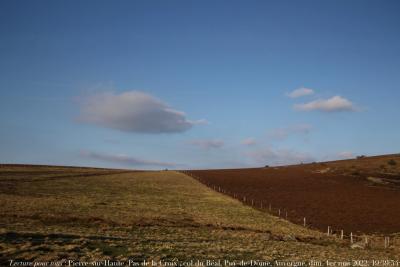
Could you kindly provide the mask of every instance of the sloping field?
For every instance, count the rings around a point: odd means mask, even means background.
[[[347,235],[351,233],[379,233],[386,234],[400,232],[400,157],[396,155],[375,157],[367,157],[358,159],[323,163],[304,164],[295,166],[226,170],[212,170],[190,171],[190,173],[211,187],[220,188],[248,204],[253,201],[253,205],[268,211],[271,204],[272,214],[278,214],[280,209],[282,216],[295,223],[302,224],[305,216],[308,225],[326,232],[329,226],[337,232],[343,229]]]
[[[13,167],[2,166],[0,180],[0,256],[3,263],[12,260],[55,260],[68,259],[77,260],[132,259],[139,261],[144,259],[165,260],[177,259],[182,260],[228,259],[245,260],[254,259],[258,260],[363,259],[396,259],[400,252],[395,246],[387,249],[350,249],[348,243],[332,238],[328,238],[321,233],[299,226],[244,205],[240,202],[227,196],[211,190],[197,181],[181,173],[171,171],[155,172],[117,172],[105,174],[103,170],[98,170],[102,175],[82,176],[82,170],[93,174],[93,169],[81,170],[66,168],[57,168],[63,174],[56,178],[51,167]],[[80,174],[76,178],[72,174]]]

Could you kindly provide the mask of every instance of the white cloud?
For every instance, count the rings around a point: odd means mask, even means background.
[[[158,99],[146,93],[137,91],[130,91],[119,94],[111,93],[104,93],[93,95],[84,100],[81,105],[81,112],[79,121],[128,132],[149,133],[155,134],[160,133],[170,133],[183,132],[189,130],[194,124],[204,124],[206,120],[192,121],[187,119],[185,113],[177,110],[173,109],[165,103]]]
[[[190,144],[199,147],[203,149],[211,149],[220,148],[224,146],[224,141],[215,139],[216,140],[193,140],[188,143]]]
[[[242,140],[241,144],[244,145],[251,146],[256,144],[256,140],[255,139],[250,137],[251,138],[247,138],[243,140]]]
[[[256,163],[263,166],[266,165],[283,165],[296,164],[313,162],[314,158],[308,154],[291,150],[283,149],[276,149],[276,150],[269,148],[264,149],[250,152],[246,153],[249,157],[253,159]]]
[[[308,95],[310,95],[314,94],[314,90],[312,89],[301,87],[303,88],[299,88],[291,92],[286,94],[288,97],[292,98],[296,98]]]
[[[327,99],[320,99],[306,103],[302,104],[297,104],[293,107],[297,110],[302,111],[311,111],[316,110],[326,112],[352,111],[356,110],[352,102],[347,99],[340,96],[334,96],[334,97]]]
[[[346,159],[353,158],[354,156],[354,154],[352,152],[348,151],[345,151],[338,153],[338,156],[342,159]]]
[[[97,160],[122,164],[129,166],[143,166],[164,167],[175,167],[178,165],[174,163],[155,161],[142,159],[129,156],[122,154],[109,154],[99,153],[95,152],[81,151],[81,156]]]
[[[312,126],[308,124],[297,124],[299,125],[295,125],[283,128],[278,128],[270,130],[267,134],[269,138],[275,139],[278,140],[283,140],[287,138],[288,136],[292,135],[296,135],[300,134],[304,135],[309,134],[312,129]]]

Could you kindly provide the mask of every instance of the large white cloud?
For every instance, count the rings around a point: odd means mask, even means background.
[[[292,98],[296,98],[308,95],[310,95],[314,94],[314,90],[309,88],[307,88],[301,87],[303,88],[299,88],[291,92],[286,94],[288,97]]]
[[[134,167],[138,166],[142,166],[165,167],[176,167],[177,165],[178,164],[168,162],[164,162],[149,160],[142,159],[125,155],[123,154],[108,154],[95,152],[85,151],[81,151],[80,155],[92,159],[99,160],[108,162],[112,162]]]
[[[328,99],[320,99],[306,103],[302,104],[297,104],[293,107],[297,110],[302,111],[311,111],[315,110],[325,112],[329,112],[350,111],[354,111],[356,110],[353,103],[347,99],[340,96],[335,96]]]
[[[188,120],[184,112],[173,109],[165,103],[158,99],[146,93],[138,91],[130,91],[119,94],[111,93],[102,93],[90,96],[83,101],[81,107],[80,121],[105,127],[128,132],[147,133],[170,133],[183,132],[189,130],[193,125],[206,122],[204,120],[194,121]]]

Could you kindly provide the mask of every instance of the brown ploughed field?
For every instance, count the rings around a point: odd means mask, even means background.
[[[387,234],[400,232],[400,154],[382,156],[357,158],[357,159],[287,166],[243,169],[203,170],[192,170],[186,172],[210,187],[235,197],[249,205],[269,211],[271,204],[271,213],[278,215],[280,209],[280,216],[298,224],[302,224],[305,216],[307,226],[326,231],[329,225],[336,233],[343,229],[346,234],[350,233]]]

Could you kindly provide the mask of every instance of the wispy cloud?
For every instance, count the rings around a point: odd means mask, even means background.
[[[257,163],[261,165],[282,165],[295,164],[306,163],[314,161],[314,157],[306,153],[290,150],[285,149],[281,149],[263,148],[265,149],[249,152],[245,154],[253,159]]]
[[[299,88],[291,92],[286,94],[288,97],[292,98],[296,98],[300,97],[314,94],[314,90],[309,88],[307,88],[301,87],[303,88]]]
[[[119,144],[120,142],[121,141],[112,138],[111,138],[104,139],[104,142],[110,144]]]
[[[272,139],[279,140],[283,140],[287,138],[288,136],[293,135],[304,135],[309,134],[313,127],[311,125],[307,124],[298,124],[291,126],[282,128],[278,128],[270,130],[267,134],[268,137]]]
[[[353,103],[347,99],[340,96],[335,96],[328,99],[320,99],[306,103],[302,104],[298,104],[294,105],[294,109],[301,111],[313,111],[315,110],[325,112],[332,112],[351,111],[355,111],[356,109]]]
[[[251,137],[249,138],[247,138],[241,141],[241,143],[242,145],[251,146],[256,144],[257,143],[255,139]]]
[[[339,158],[343,159],[347,159],[355,157],[354,156],[354,154],[352,152],[348,151],[345,151],[338,153]]]
[[[183,132],[188,130],[197,124],[205,124],[205,120],[194,121],[187,119],[185,113],[177,110],[173,109],[165,103],[158,99],[146,93],[138,91],[130,91],[119,94],[111,93],[102,93],[93,95],[85,99],[81,104],[81,113],[78,121],[128,132],[147,133],[155,134],[162,133],[172,133]]]
[[[110,162],[122,164],[127,166],[138,167],[144,167],[148,166],[157,167],[176,167],[178,164],[168,162],[164,162],[148,160],[138,158],[125,155],[126,154],[109,154],[101,153],[86,151],[81,151],[79,155],[84,156],[84,157],[107,162]]]
[[[210,140],[204,139],[200,139],[198,140],[193,140],[188,143],[190,144],[207,150],[209,149],[213,149],[220,148],[224,146],[224,141],[216,139]]]

